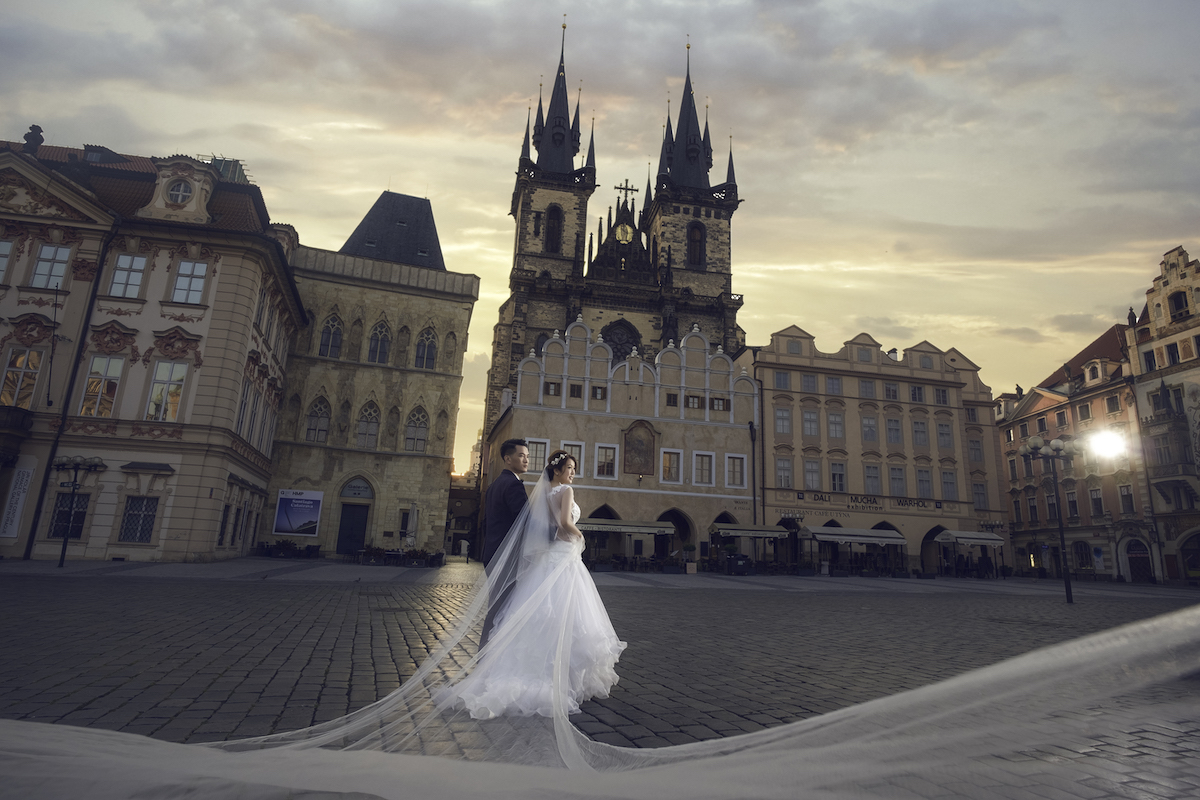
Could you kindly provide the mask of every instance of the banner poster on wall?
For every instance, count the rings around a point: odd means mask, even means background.
[[[317,536],[324,491],[280,490],[273,532],[275,535],[288,536]]]
[[[36,458],[28,455],[23,455],[18,457],[13,476],[8,498],[0,525],[0,538],[15,538],[19,536],[19,528],[29,490],[37,463]]]

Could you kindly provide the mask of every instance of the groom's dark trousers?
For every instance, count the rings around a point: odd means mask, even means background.
[[[487,490],[485,510],[485,534],[482,558],[486,572],[490,573],[490,563],[527,502],[525,488],[519,477],[506,468]],[[481,650],[490,637],[495,617],[507,602],[515,583],[511,584],[496,597],[489,599],[489,608],[484,622],[480,643]]]

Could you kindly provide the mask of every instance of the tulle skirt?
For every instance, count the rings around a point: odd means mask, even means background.
[[[568,714],[578,713],[583,700],[607,696],[619,679],[614,667],[627,643],[619,641],[591,577],[580,559],[583,543],[556,541],[515,585],[503,609],[499,611],[488,643],[473,671],[449,689],[458,707],[465,707],[476,720],[508,715],[553,717],[557,701]]]

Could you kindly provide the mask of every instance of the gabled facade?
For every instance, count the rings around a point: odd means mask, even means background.
[[[1008,514],[1020,572],[1034,575],[1061,576],[1058,518],[1063,517],[1069,567],[1074,577],[1099,577],[1138,582],[1161,580],[1159,552],[1140,447],[1139,414],[1135,396],[1127,380],[1129,364],[1124,351],[1126,326],[1116,324],[1028,393],[1019,390],[1003,403],[998,421],[1005,463]],[[1074,442],[1084,453],[1059,468],[1061,508],[1055,503],[1052,476],[1041,460],[1020,456],[1018,448],[1032,436]],[[1124,455],[1109,459],[1099,458],[1090,443],[1093,436],[1101,433],[1114,434],[1130,446]]]
[[[129,157],[95,145],[74,148],[46,146],[35,125],[22,144],[0,141],[0,343],[4,367],[0,397],[0,490],[6,499],[0,542],[3,557],[56,558],[66,535],[69,558],[140,561],[225,559],[246,551],[266,500],[274,426],[279,411],[290,341],[306,320],[287,262],[287,252],[271,226],[259,189],[247,182],[235,163],[176,156],[164,158]],[[54,472],[50,463],[61,457],[99,460],[100,470],[80,473],[80,486],[72,498],[70,472]],[[246,394],[254,398],[254,415],[243,414]]]
[[[730,224],[739,202],[731,154],[724,184],[709,186],[712,151],[707,125],[701,129],[688,72],[676,129],[668,122],[655,183],[647,182],[641,211],[628,195],[639,191],[625,181],[625,197],[600,220],[595,239],[588,236],[588,202],[595,189],[596,148],[593,134],[581,166],[575,166],[581,143],[578,102],[572,120],[567,96],[564,58],[562,54],[546,113],[540,98],[536,118],[526,129],[510,211],[517,224],[509,299],[501,306],[494,334],[485,419],[485,436],[500,415],[503,391],[515,389],[517,365],[531,349],[535,352],[579,317],[611,346],[616,363],[637,350],[645,359],[674,346],[695,326],[729,354],[744,347],[744,335],[735,318],[743,299],[731,291]]]
[[[1200,582],[1200,480],[1197,473],[1197,454],[1200,444],[1200,262],[1191,259],[1182,246],[1165,253],[1140,315],[1131,312],[1124,342],[1129,354],[1128,376],[1141,413],[1140,448],[1145,461],[1155,522],[1146,544],[1151,551],[1162,553],[1162,576],[1169,580]]]

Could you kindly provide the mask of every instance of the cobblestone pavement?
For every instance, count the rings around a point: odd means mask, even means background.
[[[456,563],[432,570],[244,559],[213,565],[70,564],[62,571],[45,562],[0,562],[0,717],[122,730],[177,742],[222,740],[297,728],[344,715],[391,692],[413,671],[466,596],[479,567]],[[1063,603],[1061,582],[679,576],[612,573],[595,576],[617,631],[630,644],[619,665],[620,683],[610,698],[586,703],[574,722],[594,739],[619,745],[649,747],[721,737],[793,721],[934,682],[1041,647],[1199,603],[1200,591],[1149,586],[1075,584],[1075,605]],[[1171,740],[1197,742],[1196,731],[1140,731],[1139,743],[1169,750]],[[1107,746],[1135,753],[1128,739]]]

